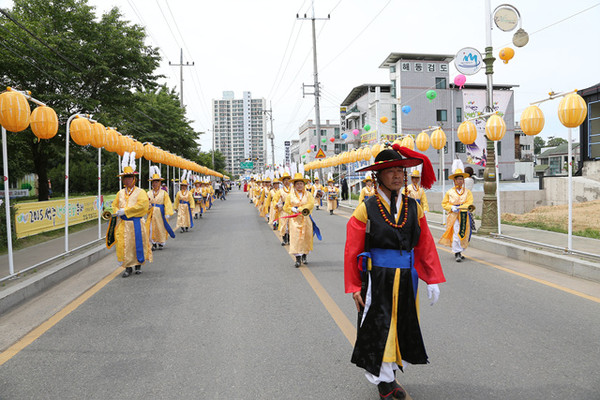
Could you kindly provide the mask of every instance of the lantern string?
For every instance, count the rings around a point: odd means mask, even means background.
[[[545,99],[538,101],[530,103],[530,105],[533,105],[540,104],[544,102],[548,101],[574,93],[577,93],[577,89],[568,92],[558,93],[553,92],[553,91],[548,93],[549,97]]]

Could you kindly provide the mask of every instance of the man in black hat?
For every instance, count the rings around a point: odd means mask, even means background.
[[[401,189],[407,186],[406,168],[423,164],[422,186],[428,188],[435,182],[435,175],[429,159],[421,154],[395,144],[394,147],[385,149],[378,154],[373,164],[357,171],[374,171],[378,185],[377,194],[358,206],[347,225],[347,235],[345,251],[345,291],[352,294],[359,314],[358,319],[357,338],[351,362],[366,370],[365,375],[370,382],[378,385],[380,399],[406,399],[406,391],[395,381],[395,370],[402,369],[403,363],[426,364],[428,360],[419,324],[418,306],[416,302],[419,278],[427,283],[428,295],[432,305],[437,301],[439,294],[438,283],[445,282],[436,248],[421,206],[413,199],[402,195]]]

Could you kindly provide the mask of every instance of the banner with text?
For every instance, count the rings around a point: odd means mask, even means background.
[[[39,202],[23,203],[15,204],[15,226],[17,238],[21,238],[37,234],[43,232],[64,228],[65,224],[65,200],[51,200]],[[98,197],[86,197],[70,199],[69,204],[69,226],[96,219],[98,218]],[[100,201],[103,202],[103,197],[101,197]],[[102,210],[102,204],[101,202],[100,207]]]
[[[474,143],[470,145],[466,145],[467,151],[467,163],[485,167],[487,158],[485,131],[486,119],[477,119],[472,121],[476,125],[477,131],[477,137]],[[484,113],[486,105],[486,91],[482,90],[475,90],[463,89],[463,100],[464,120],[475,117],[480,113]],[[512,90],[493,91],[493,111],[498,111],[502,118],[506,112],[508,105],[513,94]]]

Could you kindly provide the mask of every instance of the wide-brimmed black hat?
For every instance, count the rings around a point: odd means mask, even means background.
[[[377,155],[373,164],[357,169],[356,172],[367,171],[377,171],[394,167],[401,167],[405,168],[414,167],[423,163],[422,159],[416,158],[403,157],[396,149],[388,148],[383,150]]]

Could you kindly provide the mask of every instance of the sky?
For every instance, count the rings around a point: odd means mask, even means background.
[[[312,0],[89,0],[99,14],[117,6],[126,19],[147,28],[147,43],[160,48],[162,60],[159,70],[168,86],[179,89],[179,67],[170,66],[169,62],[179,64],[181,47],[184,62],[194,62],[194,66],[183,68],[184,87],[183,94],[187,115],[196,131],[208,133],[201,135],[200,143],[204,152],[212,148],[212,124],[210,107],[213,99],[221,99],[223,91],[234,91],[237,99],[245,91],[250,91],[253,98],[265,98],[273,109],[276,163],[283,160],[283,141],[298,138],[299,127],[309,119],[314,119],[314,96],[302,96],[302,84],[313,84],[313,74],[311,21],[297,19],[296,14],[312,16]],[[486,32],[485,21],[485,0],[313,0],[316,18],[331,18],[316,21],[319,79],[322,88],[321,119],[339,122],[339,105],[353,87],[366,83],[389,83],[389,72],[378,67],[391,52],[455,54],[463,47],[474,47],[484,52]],[[522,26],[530,35],[530,42],[523,49],[512,46],[512,32],[503,32],[493,26],[492,41],[496,58],[500,49],[509,45],[515,49],[515,57],[506,65],[498,58],[494,65],[494,83],[518,85],[515,89],[515,120],[531,102],[545,99],[549,91],[560,92],[586,88],[600,82],[600,52],[591,46],[600,36],[600,0],[515,0],[510,3],[518,9],[522,17]],[[551,136],[567,137],[567,130],[559,122],[557,112],[559,99],[540,104],[546,118],[546,125],[540,136],[546,139]],[[485,75],[482,69],[477,75],[467,76],[467,83],[485,83]],[[428,101],[424,98],[414,100],[413,109]],[[11,7],[12,1],[0,0],[0,7]],[[451,64],[450,81],[458,74]],[[491,1],[492,10],[503,1]]]

